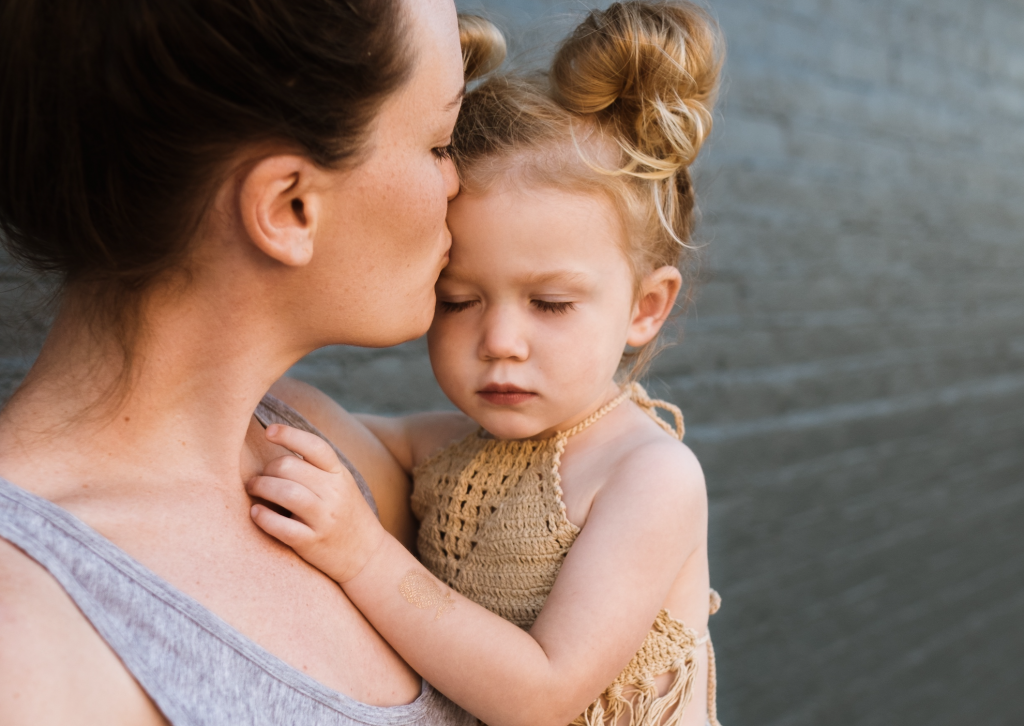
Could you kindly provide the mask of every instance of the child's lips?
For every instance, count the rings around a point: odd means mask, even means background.
[[[496,384],[487,386],[476,392],[479,396],[491,404],[498,405],[513,406],[534,398],[537,394],[509,384]]]

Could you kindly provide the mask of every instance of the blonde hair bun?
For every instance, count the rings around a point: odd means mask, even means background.
[[[712,128],[712,111],[716,99],[725,46],[716,22],[705,10],[690,2],[616,2],[605,10],[593,10],[561,46],[554,59],[551,74],[552,89],[561,104],[577,114],[593,114],[604,124],[612,124],[612,134],[632,161],[630,168],[621,171],[652,179],[664,179],[693,163]]]
[[[479,16],[467,14],[459,14],[458,19],[465,77],[467,82],[481,77],[498,68],[506,58],[507,48],[505,38],[499,29],[491,22]]]

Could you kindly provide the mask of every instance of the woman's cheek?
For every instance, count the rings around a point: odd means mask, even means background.
[[[409,252],[413,253],[412,259],[417,259],[416,252],[422,255],[427,254],[427,249],[432,247],[432,232],[440,227],[444,222],[447,206],[438,204],[432,182],[433,170],[416,163],[411,163],[402,167],[395,175],[399,181],[400,187],[389,210],[385,210],[383,214],[389,214],[398,219],[405,231],[401,238]]]
[[[443,173],[436,159],[431,155],[430,167],[423,170],[421,174],[416,177],[420,186],[418,197],[421,201],[424,218],[429,221],[430,229],[439,230],[446,225],[448,202]]]

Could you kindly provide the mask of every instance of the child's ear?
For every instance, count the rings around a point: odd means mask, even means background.
[[[260,160],[247,172],[239,190],[239,200],[241,220],[252,243],[264,254],[280,263],[290,266],[304,266],[312,259],[316,228],[319,220],[320,200],[314,185],[320,171],[304,157],[282,153]]]
[[[630,324],[627,340],[627,344],[634,347],[645,345],[656,337],[666,319],[671,313],[682,285],[682,278],[678,269],[672,266],[665,266],[655,270],[647,275],[642,282],[639,298],[635,306],[633,318]]]

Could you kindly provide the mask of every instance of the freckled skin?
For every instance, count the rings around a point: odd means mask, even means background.
[[[221,184],[210,204],[211,223],[196,234],[189,285],[169,293],[157,283],[145,302],[146,331],[136,351],[139,367],[120,408],[81,426],[66,426],[80,412],[90,412],[98,390],[118,377],[103,365],[117,348],[112,335],[85,336],[79,308],[63,306],[27,381],[0,413],[0,476],[66,509],[261,646],[325,685],[365,703],[389,706],[408,703],[420,694],[422,680],[392,649],[331,580],[254,526],[244,485],[271,460],[288,452],[270,444],[251,415],[260,398],[303,354],[327,344],[392,345],[424,334],[433,314],[435,281],[451,244],[444,213],[459,184],[453,163],[437,151],[449,143],[464,80],[455,7],[451,0],[408,1],[410,55],[416,59],[410,80],[385,100],[371,128],[369,152],[356,168],[321,169],[289,148],[239,149],[241,169]],[[138,725],[166,723],[136,681],[46,571],[0,539],[0,720],[7,726],[89,723]],[[294,406],[347,448],[376,491],[405,476],[370,434],[350,417],[323,418],[323,395],[307,395]],[[393,522],[394,501],[380,494],[382,520]]]

